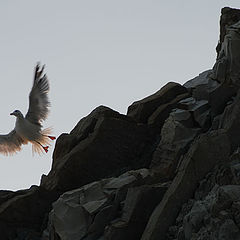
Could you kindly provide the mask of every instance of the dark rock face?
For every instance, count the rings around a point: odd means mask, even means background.
[[[150,137],[147,126],[137,123],[130,118],[105,107],[99,107],[92,112],[89,116],[81,120],[69,135],[65,134],[58,139],[54,153],[54,159],[52,169],[49,174],[42,179],[41,186],[49,190],[54,190],[62,192],[74,189],[96,180],[111,176],[115,176],[127,170],[139,168],[147,166],[148,162],[144,158],[145,151]]]
[[[240,156],[239,152],[240,134],[240,16],[240,10],[225,8],[222,11],[217,60],[213,68],[202,73],[182,86],[180,84],[171,82],[152,95],[136,102],[129,106],[127,115],[123,115],[109,108],[101,106],[79,121],[75,128],[69,133],[62,134],[57,140],[53,156],[52,168],[48,175],[42,177],[40,186],[34,186],[29,189],[15,192],[9,191],[0,191],[0,240],[134,240],[197,239],[201,240],[212,239],[240,239]]]
[[[233,9],[226,8],[222,10],[223,14],[222,16],[222,20],[225,24],[221,24],[222,29],[222,33],[219,35],[224,39],[220,39],[219,47],[219,51],[218,55],[217,60],[213,68],[214,72],[212,76],[213,78],[222,83],[228,83],[228,85],[232,85],[239,88],[239,79],[240,69],[239,71],[240,63],[240,35],[239,37],[240,29],[240,24],[239,19],[240,11]],[[228,23],[224,22],[229,19]]]
[[[198,183],[205,175],[208,171],[214,167],[216,163],[226,161],[230,153],[230,146],[229,141],[224,131],[217,131],[202,135],[194,141],[187,154],[183,158],[177,174],[168,190],[160,203],[155,209],[150,218],[148,224],[142,237],[141,240],[165,239],[165,234],[169,226],[175,219],[182,204],[193,195],[193,193],[196,188]]]
[[[240,187],[235,175],[239,172],[239,153],[235,152],[230,158],[228,163],[216,165],[213,171],[207,174],[205,178],[201,180],[199,186],[195,192],[193,198],[184,203],[180,212],[176,220],[176,225],[170,226],[166,239],[178,239],[181,235],[183,239],[200,239],[198,240],[207,239],[240,239],[240,223],[239,219],[240,213],[239,203],[240,195]]]
[[[169,177],[171,178],[174,174],[176,168],[180,157],[186,152],[190,144],[194,139],[201,131],[201,127],[204,128],[206,122],[209,114],[209,109],[208,102],[203,100],[197,101],[192,97],[179,101],[179,109],[174,109],[166,120],[162,128],[161,133],[162,138],[161,139],[153,154],[152,162],[150,167],[156,172],[157,172],[163,177]]]
[[[104,238],[109,240],[134,239],[140,239],[145,228],[147,224],[149,218],[153,210],[157,205],[162,198],[166,190],[167,190],[168,184],[160,184],[158,185],[143,185],[138,187],[130,188],[128,190],[121,216],[120,218],[112,222],[106,229],[104,236]],[[140,212],[139,209],[143,209]]]
[[[240,98],[240,92],[238,92],[237,95],[233,101],[225,108],[224,112],[221,117],[221,119],[219,123],[219,127],[222,128],[226,129],[226,131],[230,139],[233,150],[239,147],[239,139],[240,127],[239,123],[240,113],[240,104],[239,106]]]
[[[171,101],[167,103],[163,104],[160,105],[151,115],[148,119],[148,120],[147,124],[152,128],[154,128],[154,130],[157,134],[159,132],[163,125],[165,121],[168,117],[172,110],[178,107],[180,101],[185,99],[190,96],[189,95],[188,93],[184,93],[179,95]]]
[[[154,94],[139,101],[135,102],[130,106],[129,106],[127,115],[133,118],[138,122],[143,123],[147,123],[148,119],[150,118],[150,122],[154,122],[153,121],[150,117],[152,117],[150,116],[156,112],[162,105],[167,104],[173,100],[179,95],[183,94],[187,92],[186,88],[185,88],[179,84],[178,83],[170,82]]]
[[[219,42],[216,48],[218,56],[221,48],[221,44],[223,43],[225,35],[226,35],[227,28],[232,25],[239,21],[240,21],[240,10],[238,9],[234,9],[227,7],[226,7],[221,10],[220,27],[220,37]]]
[[[116,178],[105,179],[85,185],[84,187],[64,193],[53,205],[53,209],[50,214],[48,229],[44,231],[43,237],[48,240],[50,236],[56,235],[61,239],[69,239],[74,240],[82,239],[88,236],[88,239],[97,239],[102,236],[107,239],[123,239],[123,237],[130,239],[134,239],[135,234],[140,237],[151,213],[153,209],[161,199],[168,186],[160,185],[143,185],[151,182],[154,177],[148,169],[141,169],[134,171],[130,171]],[[144,207],[144,211],[140,212],[137,210]],[[80,221],[81,227],[77,224],[72,224]],[[151,205],[147,205],[150,201]]]
[[[31,189],[8,193],[6,198],[6,193],[2,194],[1,198],[2,202],[0,206],[0,227],[1,239],[40,239],[41,235],[40,233],[45,227],[44,222],[48,212],[51,208],[51,204],[57,197],[53,194],[40,187],[32,186]]]

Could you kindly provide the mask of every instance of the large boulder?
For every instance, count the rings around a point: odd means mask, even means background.
[[[147,149],[151,140],[147,126],[142,124],[138,124],[130,118],[120,114],[106,107],[99,107],[93,111],[90,115],[80,121],[70,134],[65,134],[60,136],[57,141],[54,153],[54,159],[52,168],[48,176],[42,176],[41,186],[49,190],[53,190],[62,192],[83,186],[88,183],[104,178],[121,174],[127,170],[140,168],[148,165],[149,158]]]
[[[183,86],[185,86],[191,94],[193,98],[197,101],[206,100],[211,108],[210,111],[212,118],[222,113],[224,110],[228,102],[232,100],[232,98],[236,95],[237,89],[236,87],[226,82],[221,83],[220,84],[216,78],[214,70],[207,70],[196,77],[186,82]]]
[[[148,119],[160,106],[168,103],[175,99],[177,96],[182,94],[187,93],[187,89],[179,84],[174,82],[170,82],[167,84],[158,91],[155,93],[141,100],[134,102],[128,109],[127,115],[133,118],[138,122],[143,123],[147,123]]]
[[[111,240],[123,240],[121,239],[130,240],[136,240],[140,239],[145,228],[149,218],[152,212],[162,198],[167,189],[169,185],[168,183],[164,183],[165,184],[144,185],[136,187],[132,187],[128,189],[127,195],[124,204],[121,217],[112,221],[106,229],[104,235],[104,239]]]
[[[182,155],[186,153],[190,145],[193,141],[200,133],[208,130],[210,126],[210,108],[207,100],[197,100],[193,97],[189,97],[182,100],[178,103],[178,108],[172,110],[165,122],[161,130],[161,139],[154,152],[153,153],[152,161],[150,167],[162,177],[166,178],[170,178],[174,177],[175,171],[178,165]]]
[[[51,208],[51,204],[57,197],[56,195],[51,193],[40,187],[36,186],[32,186],[29,190],[23,190],[15,192],[9,192],[4,194],[4,202],[1,203],[0,208],[0,234],[2,240],[15,239],[35,239],[40,240],[40,233],[44,228],[44,221],[47,215]]]
[[[128,240],[139,239],[148,219],[154,208],[161,199],[167,188],[167,185],[147,185],[153,181],[154,177],[148,169],[142,169],[134,171],[130,171],[116,178],[103,179],[99,181],[88,184],[80,188],[64,193],[57,201],[53,203],[53,208],[49,216],[49,222],[48,227],[43,234],[43,239],[50,239],[54,240],[58,239],[75,240],[88,239],[97,240],[100,236],[104,235],[105,239],[117,240],[124,236]],[[119,226],[119,216],[121,216],[121,223]],[[138,210],[144,207],[144,212]]]
[[[163,125],[165,121],[168,117],[172,110],[178,107],[180,101],[185,99],[189,97],[189,93],[184,93],[179,95],[169,102],[164,104],[162,104],[158,107],[156,109],[150,116],[148,119],[147,124],[152,128],[154,128],[154,130],[156,133],[160,132]]]
[[[174,110],[170,115],[166,121],[162,128],[161,134],[162,138],[153,154],[152,161],[150,167],[162,177],[167,178],[172,178],[175,171],[179,161],[181,155],[185,153],[189,145],[194,139],[198,134],[201,130],[198,128],[190,128],[185,126],[180,122],[189,120],[189,123],[191,119],[191,115],[188,111]]]
[[[186,82],[183,86],[186,87],[192,96],[194,98],[197,100],[209,100],[209,95],[212,90],[216,88],[219,84],[218,82],[211,79],[210,77],[213,71],[212,70],[208,70],[201,73],[196,77]]]

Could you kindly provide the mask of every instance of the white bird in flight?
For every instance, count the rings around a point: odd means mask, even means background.
[[[42,123],[47,117],[49,110],[50,103],[48,99],[49,82],[45,73],[43,76],[44,66],[40,68],[39,64],[36,65],[34,79],[32,88],[29,95],[29,108],[27,113],[24,117],[20,110],[16,110],[9,115],[15,115],[16,119],[15,128],[8,134],[0,135],[0,152],[6,155],[15,153],[21,150],[22,144],[26,144],[31,141],[32,145],[33,152],[42,153],[44,150],[47,154],[49,146],[48,145],[50,141],[56,139],[55,137],[49,135],[51,131],[50,127],[42,130]]]

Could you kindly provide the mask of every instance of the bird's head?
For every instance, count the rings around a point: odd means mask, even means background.
[[[23,117],[23,114],[20,112],[22,111],[16,110],[11,113],[9,114],[12,115],[13,115],[17,117]]]

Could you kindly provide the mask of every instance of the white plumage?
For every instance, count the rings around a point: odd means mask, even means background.
[[[33,151],[34,152],[40,153],[44,151],[47,152],[48,148],[49,141],[56,139],[53,136],[49,136],[50,132],[50,128],[42,130],[42,123],[47,117],[49,110],[50,103],[48,99],[49,83],[46,74],[43,74],[44,66],[42,68],[37,64],[35,71],[34,79],[33,84],[31,91],[29,95],[29,108],[27,113],[24,117],[20,110],[16,110],[10,114],[16,116],[16,121],[15,128],[8,134],[4,135],[0,135],[0,152],[6,155],[14,153],[21,150],[22,144],[32,143]]]

